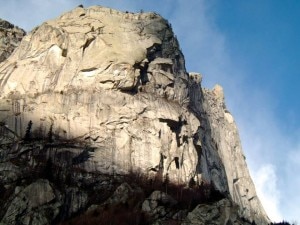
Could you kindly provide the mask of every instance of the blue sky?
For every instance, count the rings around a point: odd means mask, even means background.
[[[300,170],[300,108],[298,87],[300,86],[300,0],[254,0],[248,1],[232,0],[139,0],[13,0],[0,0],[0,17],[10,21],[28,31],[48,19],[54,18],[80,4],[85,6],[96,5],[101,5],[129,11],[154,11],[159,13],[170,21],[177,36],[186,59],[187,70],[203,73],[203,85],[211,89],[216,82],[224,86],[227,106],[234,116],[238,125],[244,150],[251,173],[257,187],[257,191],[270,218],[277,221],[282,219],[300,222],[299,192],[300,188],[300,178],[298,174]]]

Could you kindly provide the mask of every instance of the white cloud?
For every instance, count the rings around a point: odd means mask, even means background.
[[[255,107],[254,113],[250,113],[248,118],[247,113],[241,114],[241,109],[245,107],[240,104],[240,111],[236,110],[239,121],[240,132],[249,167],[258,192],[263,205],[271,219],[278,222],[280,217],[285,220],[290,221],[300,221],[300,209],[299,207],[300,197],[298,193],[300,185],[300,178],[297,174],[297,171],[300,171],[300,150],[299,137],[284,131],[279,119],[274,116],[271,109],[272,100],[267,101],[267,98],[256,98],[255,103],[251,101],[247,101],[248,104]]]
[[[277,177],[275,169],[273,165],[269,164],[263,166],[255,173],[254,174],[254,178],[256,182],[256,187],[257,195],[258,195],[261,202],[265,208],[267,214],[272,221],[282,221],[283,218],[280,211],[279,206],[280,202],[281,194],[278,189],[277,182]]]
[[[292,150],[286,153],[286,164],[283,166],[284,176],[283,178],[285,182],[283,184],[282,190],[285,194],[285,198],[283,202],[283,207],[284,205],[283,211],[286,216],[287,214],[287,220],[291,221],[298,221],[298,225],[300,222],[300,209],[299,205],[300,199],[299,191],[300,183],[300,177],[298,174],[300,170],[300,141],[299,137],[295,140],[291,139],[290,145],[286,147]]]

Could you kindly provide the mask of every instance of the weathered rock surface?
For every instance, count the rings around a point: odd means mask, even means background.
[[[55,135],[69,139],[80,137],[84,140],[89,140],[97,149],[91,156],[90,164],[84,165],[85,169],[93,171],[96,169],[103,172],[124,172],[139,169],[147,172],[151,169],[162,170],[174,180],[186,183],[195,173],[197,161],[197,152],[193,144],[193,137],[199,125],[198,119],[182,105],[188,98],[188,76],[185,70],[183,57],[169,24],[159,15],[152,13],[138,14],[124,13],[100,7],[92,7],[87,9],[77,8],[55,20],[46,22],[25,37],[15,54],[1,65],[0,88],[2,115],[6,125],[22,137],[29,121],[32,120],[34,129],[46,135],[52,123]]]
[[[211,205],[198,205],[192,212],[188,213],[186,220],[181,224],[186,225],[204,225],[208,224],[213,225],[225,225],[230,224],[234,225],[247,224],[251,224],[247,222],[238,217],[238,206],[227,199],[224,199]]]
[[[149,213],[147,214],[154,215],[155,220],[156,219],[161,218],[172,218],[173,214],[171,209],[177,204],[177,201],[170,196],[163,192],[159,191],[155,191],[143,202],[142,209],[143,211]]]
[[[106,200],[103,204],[104,205],[109,205],[126,204],[130,204],[131,202],[135,202],[139,200],[139,199],[143,199],[143,190],[139,188],[132,188],[129,184],[125,182],[118,186],[110,198]]]
[[[15,26],[7,21],[0,19],[0,62],[1,62],[8,58],[14,50],[20,43],[21,39],[25,36],[26,32],[23,30]]]
[[[256,194],[255,187],[250,176],[242,149],[236,125],[232,116],[225,107],[224,96],[221,86],[216,85],[212,91],[204,90],[205,95],[206,97],[203,104],[203,109],[208,114],[207,118],[211,128],[211,135],[212,141],[215,140],[216,146],[215,146],[223,163],[226,172],[226,176],[228,184],[229,192],[235,202],[241,207],[242,215],[246,218],[260,218],[263,220],[257,220],[262,224],[264,220],[264,214],[261,210],[262,206]]]
[[[23,189],[23,191],[21,187],[15,189],[16,195],[14,199],[9,204],[9,206],[1,222],[4,224],[49,224],[49,221],[45,217],[47,210],[51,210],[51,214],[56,212],[51,207],[47,207],[47,203],[48,203],[55,199],[55,196],[52,188],[47,180],[38,180],[31,184]]]
[[[209,182],[228,199],[213,206],[222,217],[219,224],[230,222],[235,225],[233,214],[237,218],[245,218],[258,224],[268,224],[268,219],[256,195],[255,188],[248,171],[234,119],[225,106],[223,90],[217,85],[212,91],[201,88],[201,75],[197,73],[186,73],[183,54],[168,22],[156,13],[125,13],[97,6],[86,8],[78,7],[56,19],[44,23],[25,36],[16,51],[6,60],[0,64],[0,129],[1,137],[0,158],[0,168],[7,168],[0,172],[0,177],[6,177],[5,184],[24,177],[25,169],[21,175],[18,166],[10,164],[17,159],[26,159],[33,168],[44,168],[40,164],[42,158],[44,162],[52,162],[50,169],[61,168],[55,171],[56,176],[64,181],[77,180],[79,185],[64,187],[64,193],[55,193],[57,204],[61,204],[63,209],[58,216],[54,213],[51,218],[66,218],[87,207],[89,203],[90,189],[81,193],[80,188],[91,185],[96,178],[92,174],[124,175],[130,172],[141,173],[151,178],[160,177],[171,182],[198,185]],[[203,216],[199,217],[209,209],[198,206],[196,211],[188,216],[189,221],[202,221]],[[150,199],[145,201],[142,208],[147,212],[153,210],[158,192],[153,192]],[[105,187],[111,190],[113,185],[105,178],[94,185],[101,190]],[[114,196],[123,191],[131,193],[131,188],[124,184]],[[6,215],[11,215],[9,206],[2,221],[14,220]],[[38,140],[33,144],[20,141],[24,136],[31,141]],[[42,216],[34,218],[42,224],[47,220]],[[117,197],[112,196],[109,201],[115,201]],[[23,210],[24,206],[19,204],[18,209]],[[228,209],[221,209],[225,205]]]

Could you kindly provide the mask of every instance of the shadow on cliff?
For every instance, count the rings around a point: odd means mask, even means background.
[[[84,164],[91,159],[91,154],[95,149],[89,144],[89,140],[74,139],[68,140],[53,133],[51,126],[46,136],[33,130],[33,124],[29,121],[24,137],[18,139],[9,131],[9,135],[14,138],[0,146],[1,156],[0,162],[9,164],[13,168],[17,168],[17,172],[13,178],[9,180],[2,180],[0,183],[0,203],[3,207],[0,211],[0,221],[5,214],[11,201],[16,198],[15,191],[18,187],[28,187],[42,179],[49,182],[56,198],[47,204],[51,213],[51,224],[83,224],[87,225],[92,224],[150,224],[157,219],[156,215],[152,215],[142,210],[143,202],[147,200],[155,191],[166,194],[174,203],[165,203],[164,200],[160,200],[156,203],[169,210],[175,215],[178,212],[184,211],[186,213],[192,210],[199,204],[209,203],[217,201],[225,197],[209,183],[202,183],[199,185],[192,181],[187,185],[180,185],[172,183],[167,178],[163,178],[162,173],[158,173],[154,176],[150,177],[138,171],[127,173],[129,174],[105,174],[95,171],[89,171],[85,169]],[[134,194],[129,196],[126,201],[107,204],[108,199],[112,198],[118,187],[124,183],[130,184]],[[160,216],[170,222],[167,224],[180,224],[183,218],[174,218],[165,216]],[[58,212],[55,216],[53,214],[54,210]],[[40,194],[43,196],[43,189]],[[93,209],[96,204],[97,208]]]

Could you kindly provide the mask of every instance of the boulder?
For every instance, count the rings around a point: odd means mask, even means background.
[[[55,195],[51,186],[48,180],[40,179],[24,188],[24,189],[20,191],[16,191],[16,194],[14,198],[10,203],[8,208],[4,216],[1,221],[2,223],[7,224],[17,224],[15,223],[23,224],[48,224],[50,222],[46,216],[47,206],[51,201],[55,199]],[[55,218],[56,215],[53,214],[51,219]],[[30,220],[36,221],[34,223]]]
[[[171,218],[175,214],[173,210],[172,209],[177,203],[177,201],[167,194],[161,191],[155,191],[143,202],[142,206],[142,210],[157,219],[160,218],[160,219]]]
[[[240,223],[243,222],[239,220],[238,215],[238,206],[229,200],[227,199],[222,199],[220,201],[210,205],[206,204],[198,205],[192,212],[188,213],[186,220],[181,224],[185,225],[189,225],[193,224],[202,225],[210,224],[213,225],[226,225],[230,224],[234,225],[243,224],[247,224],[245,223]]]

